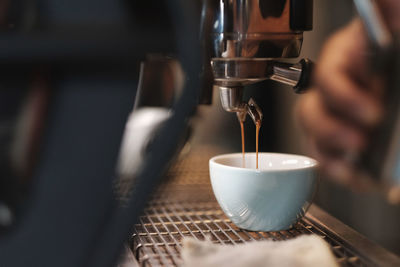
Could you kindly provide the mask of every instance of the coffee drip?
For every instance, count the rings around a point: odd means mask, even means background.
[[[285,0],[279,1],[242,0],[218,1],[203,1],[201,23],[203,46],[206,58],[203,70],[205,78],[207,73],[212,73],[213,88],[219,89],[222,107],[225,111],[237,113],[240,123],[244,123],[247,113],[251,116],[257,128],[261,125],[262,114],[257,106],[241,102],[246,86],[267,80],[273,80],[283,84],[290,85],[296,93],[300,93],[308,89],[313,65],[310,60],[303,59],[296,63],[283,62],[281,59],[297,58],[300,54],[303,40],[303,32],[311,30],[313,25],[313,1],[295,0],[289,1]],[[211,85],[203,88],[206,93],[211,90]],[[209,98],[212,93],[208,93]]]
[[[261,126],[262,122],[263,114],[261,110],[255,101],[251,98],[250,99],[247,104],[243,103],[243,107],[240,111],[236,112],[241,128],[242,152],[243,168],[245,167],[245,148],[244,127],[244,123],[246,119],[246,116],[249,115],[253,121],[256,127],[256,169],[258,169],[258,155],[259,137],[259,133]]]
[[[244,169],[245,165],[245,146],[244,129],[244,121],[240,121],[239,119],[241,129],[241,133],[242,149],[242,166]]]
[[[256,169],[258,169],[258,154],[259,138],[259,133],[261,125],[261,121],[257,121],[256,126]]]

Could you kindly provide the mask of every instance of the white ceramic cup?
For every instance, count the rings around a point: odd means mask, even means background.
[[[317,161],[308,157],[298,155],[271,153],[259,153],[259,168],[255,170],[255,153],[246,153],[245,160],[245,168],[243,168],[242,154],[236,153],[217,156],[210,159],[209,163],[211,183],[216,199],[224,212],[234,224],[241,228],[253,231],[276,231],[289,229],[304,215],[310,205],[317,187]]]

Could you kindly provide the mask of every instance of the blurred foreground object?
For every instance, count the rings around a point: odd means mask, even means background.
[[[368,34],[370,48],[373,54],[371,65],[372,75],[374,75],[379,79],[383,79],[384,86],[383,101],[385,109],[385,113],[381,122],[370,135],[369,144],[367,148],[361,157],[361,170],[366,171],[368,176],[372,178],[378,179],[386,192],[388,201],[392,203],[400,204],[400,74],[400,46],[398,32],[391,32],[389,27],[375,1],[369,0],[354,0],[355,4]]]
[[[131,229],[176,151],[199,101],[199,75],[201,68],[199,37],[200,8],[189,1],[148,1],[144,2],[103,0],[95,1],[14,0],[0,2],[0,23],[4,23],[0,33],[0,96],[1,140],[2,144],[0,188],[0,266],[113,266],[122,250],[124,241],[129,237]],[[170,107],[171,113],[157,129],[158,133],[146,147],[146,152],[132,177],[132,189],[128,199],[121,206],[113,191],[116,178],[116,168],[124,127],[133,105],[140,62],[149,54],[175,55],[186,77],[181,77],[180,92],[175,95]],[[146,90],[154,91],[159,84],[153,83]],[[171,75],[167,73],[162,77],[167,80]],[[168,87],[166,93],[176,90]]]

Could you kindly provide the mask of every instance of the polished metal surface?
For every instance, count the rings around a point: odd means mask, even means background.
[[[275,64],[273,67],[272,76],[271,74],[270,79],[293,87],[296,87],[300,79],[302,72],[302,65],[299,63],[290,65],[281,63],[282,64]]]
[[[230,87],[221,86],[220,88],[219,86],[221,104],[222,104],[223,109],[229,112],[242,112],[246,110],[246,103],[243,103],[242,99],[243,93],[244,88],[242,86]]]
[[[240,0],[228,1],[220,0],[218,4],[213,7],[216,8],[213,26],[213,36],[214,50],[212,56],[214,58],[280,58],[297,57],[300,52],[303,36],[302,31],[292,30],[290,26],[290,0],[278,1]]]
[[[279,82],[293,86],[297,85],[301,77],[309,73],[302,74],[302,68],[288,66],[284,67],[282,63],[271,59],[291,58],[299,56],[302,44],[304,30],[310,30],[312,26],[312,0],[305,1],[291,0],[236,0],[228,1],[222,0],[216,1],[204,0],[202,24],[212,28],[206,39],[210,38],[211,47],[207,47],[210,58],[214,76],[214,84],[224,91],[226,87],[233,87],[242,86],[268,79],[272,79]],[[238,106],[226,105],[226,99],[221,99],[224,109],[230,112],[237,112]],[[242,99],[231,99],[231,103],[239,103]],[[240,93],[235,95],[240,98]],[[226,90],[220,94],[226,94]]]
[[[296,63],[285,63],[270,59],[234,59],[230,60],[216,60],[212,62],[215,84],[219,86],[244,86],[253,83],[269,79],[294,87],[298,84],[303,70],[303,66],[300,62]]]
[[[261,108],[257,104],[254,99],[250,98],[248,103],[242,101],[242,97],[244,88],[242,86],[230,87],[220,86],[219,88],[222,107],[229,112],[236,112],[238,120],[243,123],[246,119],[247,115],[249,115],[255,124],[262,121],[263,115]]]
[[[255,99],[250,98],[247,105],[247,113],[251,118],[256,126],[258,123],[260,127],[262,122],[263,116],[263,114],[261,109],[254,100]]]
[[[233,59],[229,60],[216,60],[212,62],[212,65],[214,74],[215,88],[219,89],[220,93],[220,98],[222,106],[227,112],[239,112],[244,110],[246,103],[243,103],[242,99],[244,87],[249,84],[254,83],[268,79],[291,86],[297,92],[301,92],[308,86],[310,74],[310,67],[311,62],[307,60],[302,60],[296,64],[281,62],[270,59]]]
[[[161,186],[147,207],[144,213],[140,218],[140,222],[134,226],[134,233],[130,244],[136,258],[141,266],[176,266],[182,263],[180,256],[181,242],[184,237],[191,237],[202,240],[209,237],[214,243],[233,245],[252,241],[269,240],[285,240],[304,234],[315,234],[323,238],[330,246],[340,266],[400,266],[400,258],[375,244],[334,218],[313,204],[304,217],[293,228],[287,231],[271,232],[250,232],[238,228],[225,216],[215,200],[210,184],[208,170],[208,159],[219,152],[210,147],[196,148],[188,155],[183,155],[180,160],[168,173],[169,182]]]

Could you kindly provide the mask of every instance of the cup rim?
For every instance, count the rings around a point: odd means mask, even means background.
[[[283,153],[263,152],[259,152],[259,155],[263,154],[273,156],[292,156],[301,158],[309,160],[312,164],[306,166],[302,166],[294,168],[286,169],[278,168],[260,169],[250,168],[246,168],[231,166],[216,162],[219,158],[235,157],[242,156],[242,153],[233,153],[223,154],[212,157],[209,161],[209,165],[213,164],[221,166],[228,169],[237,170],[235,171],[252,172],[264,173],[271,172],[294,172],[299,170],[314,169],[318,167],[319,165],[318,161],[314,159],[307,156],[297,154]],[[245,155],[255,155],[255,152],[246,153]]]

